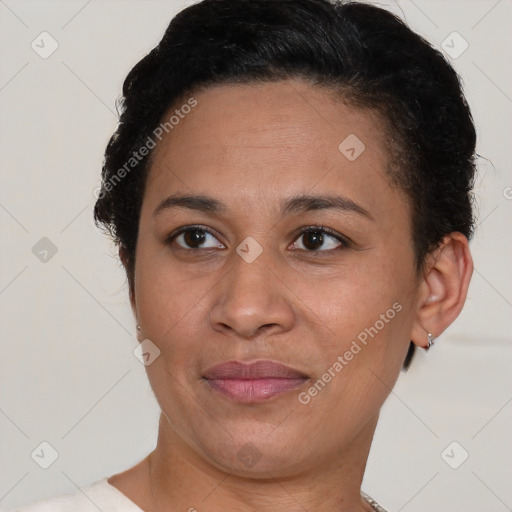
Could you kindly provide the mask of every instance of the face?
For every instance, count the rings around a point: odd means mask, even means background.
[[[390,185],[387,169],[393,165],[386,149],[386,132],[377,114],[349,106],[332,93],[297,80],[253,85],[222,85],[195,93],[196,104],[164,137],[155,150],[142,205],[136,258],[133,304],[143,339],[149,339],[161,353],[146,369],[152,387],[175,440],[200,460],[237,474],[285,475],[319,466],[347,451],[376,416],[398,375],[408,346],[415,314],[418,279],[415,271],[410,211],[403,193]]]

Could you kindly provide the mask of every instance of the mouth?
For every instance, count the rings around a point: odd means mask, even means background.
[[[230,361],[214,366],[206,371],[203,377],[211,389],[234,401],[244,403],[260,403],[277,396],[296,390],[309,380],[308,376],[298,370],[271,360],[261,360],[250,363],[244,363],[236,361]]]

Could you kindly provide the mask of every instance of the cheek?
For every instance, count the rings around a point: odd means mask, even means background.
[[[344,424],[343,432],[350,434],[354,432],[378,413],[399,375],[408,345],[409,313],[400,301],[374,300],[361,300],[356,310],[351,304],[349,293],[338,300],[331,312],[325,314],[321,320],[328,323],[334,333],[323,347],[317,346],[312,360],[316,360],[318,369],[309,387],[297,397],[303,410],[308,412],[313,422],[318,418],[330,418],[330,421],[321,423],[326,438],[338,439],[341,434],[339,425]]]
[[[208,279],[196,277],[184,276],[177,265],[172,265],[164,252],[155,253],[140,251],[137,261],[135,277],[135,298],[137,306],[137,313],[143,336],[157,345],[166,360],[172,359],[172,364],[177,368],[188,367],[193,353],[193,347],[201,344],[204,340],[204,331],[208,317],[208,293],[212,286]]]
[[[351,262],[339,266],[328,273],[323,271],[308,275],[302,275],[290,272],[283,280],[297,298],[296,303],[302,310],[302,316],[314,322],[318,333],[324,333],[334,346],[342,347],[346,342],[356,337],[360,333],[378,323],[377,327],[379,331],[387,331],[389,326],[398,315],[399,306],[393,307],[393,303],[401,301],[404,293],[397,281],[393,277],[397,272],[361,258],[358,264]]]
[[[303,309],[303,316],[314,324],[311,328],[316,335],[313,362],[317,362],[318,379],[329,381],[328,386],[334,394],[325,393],[326,404],[331,400],[338,402],[342,396],[345,403],[356,403],[363,396],[374,393],[377,403],[387,395],[388,389],[397,378],[407,350],[414,315],[413,296],[410,292],[414,282],[412,273],[409,279],[392,264],[382,265],[375,262],[338,270],[330,276],[302,281],[296,281],[294,291],[308,307]],[[321,382],[318,386],[323,389]]]

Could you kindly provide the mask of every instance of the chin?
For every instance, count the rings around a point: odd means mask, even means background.
[[[263,433],[250,435],[241,435],[244,430],[239,429],[240,435],[231,437],[227,435],[220,439],[209,437],[205,439],[202,448],[203,455],[207,458],[209,462],[224,472],[244,478],[268,479],[272,477],[283,477],[296,474],[304,465],[310,465],[313,461],[307,461],[308,456],[305,450],[304,436],[293,435],[289,432],[280,440],[269,438],[270,428]]]

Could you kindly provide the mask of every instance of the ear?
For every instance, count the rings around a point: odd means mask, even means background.
[[[132,310],[135,317],[137,320],[137,311],[135,299],[134,286],[133,277],[131,277],[132,267],[130,263],[128,254],[126,248],[122,245],[120,245],[118,254],[121,261],[125,270],[126,274],[128,278],[129,290],[129,297]]]
[[[419,347],[428,348],[428,332],[436,339],[458,316],[465,302],[469,285],[473,270],[473,263],[467,238],[461,233],[455,232],[445,236],[440,246],[427,257],[424,273],[420,286],[418,297],[417,312],[410,339]]]

